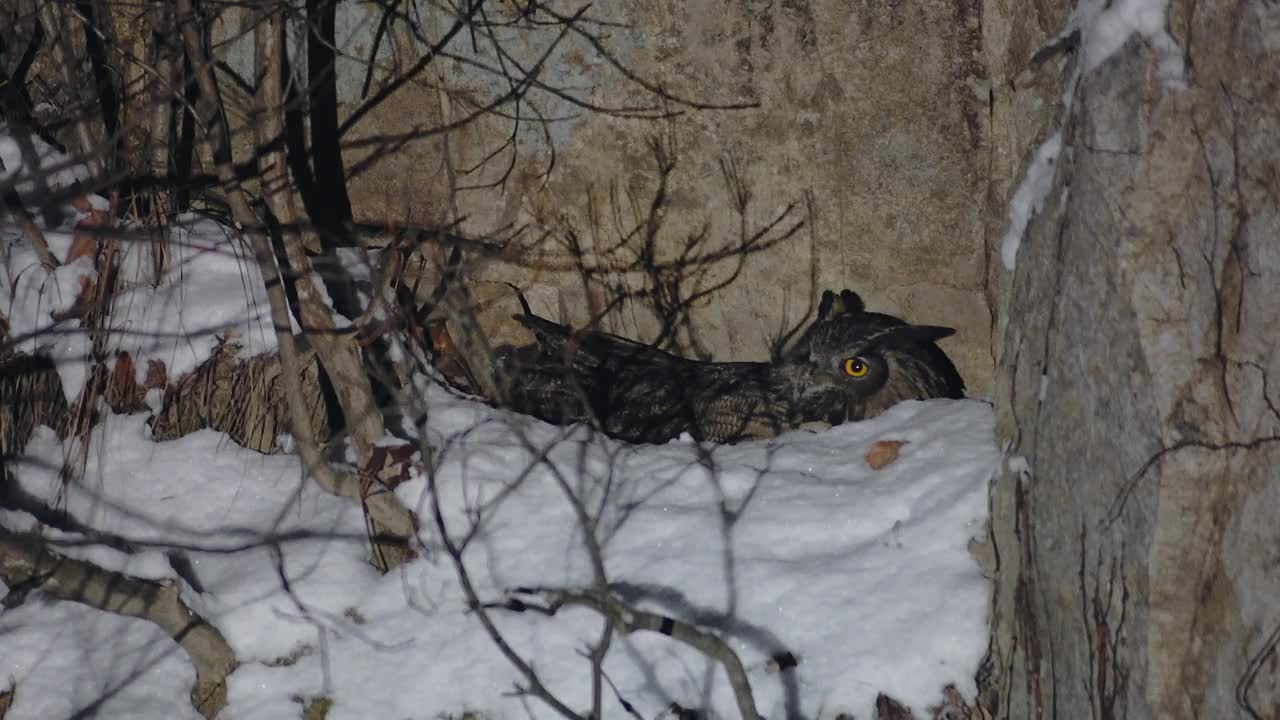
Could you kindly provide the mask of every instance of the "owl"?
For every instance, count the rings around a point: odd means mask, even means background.
[[[597,331],[576,331],[533,314],[521,297],[524,313],[515,317],[536,336],[533,345],[499,351],[495,364],[510,408],[556,424],[591,423],[610,436],[634,443],[661,443],[687,433],[698,441],[727,442],[764,438],[811,423],[834,424],[872,417],[904,399],[963,398],[964,383],[952,362],[934,342],[955,333],[951,328],[910,324],[890,315],[867,312],[858,294],[846,289],[839,294],[825,291],[815,320],[775,362],[711,362],[688,359],[621,337]]]

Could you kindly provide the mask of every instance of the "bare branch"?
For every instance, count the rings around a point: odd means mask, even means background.
[[[723,640],[688,624],[669,617],[637,609],[621,601],[608,592],[598,589],[576,590],[557,588],[519,588],[512,591],[513,595],[507,602],[489,606],[517,611],[533,610],[552,617],[563,607],[573,606],[590,608],[600,614],[626,635],[641,630],[669,636],[720,662],[728,676],[743,720],[763,720],[755,705],[749,679],[741,659]],[[548,604],[544,606],[528,603],[519,599],[517,595],[539,595],[548,598]]]
[[[428,491],[431,501],[431,509],[438,536],[453,565],[466,601],[467,605],[499,650],[518,671],[527,685],[526,691],[542,700],[567,720],[588,720],[567,706],[545,687],[531,665],[510,645],[497,628],[485,605],[481,601],[476,591],[462,556],[463,550],[450,533],[440,502],[440,493],[431,448],[426,439],[424,414],[420,420],[419,447],[427,473]]]

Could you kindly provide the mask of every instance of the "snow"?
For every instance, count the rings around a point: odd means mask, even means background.
[[[223,340],[236,344],[238,356],[247,357],[276,350],[276,340],[260,271],[243,238],[213,220],[196,215],[178,217],[167,231],[172,233],[170,266],[160,285],[153,284],[143,262],[124,262],[120,274],[121,289],[116,293],[105,325],[110,330],[105,349],[130,353],[139,384],[145,380],[149,360],[163,362],[171,382],[199,367]],[[83,256],[46,272],[28,238],[11,226],[0,227],[0,245],[8,256],[0,275],[0,314],[10,321],[10,341],[19,352],[45,355],[55,362],[68,402],[78,398],[90,371],[91,337],[74,318],[55,321],[53,315],[71,310],[84,284],[98,281],[92,257]],[[64,262],[75,238],[73,232],[44,232],[52,255]],[[142,243],[133,243],[126,252],[142,252]],[[115,354],[109,354],[108,369],[114,368]],[[137,233],[121,232],[132,240]]]
[[[1000,464],[989,405],[976,401],[909,402],[875,419],[818,433],[795,432],[768,442],[701,448],[692,441],[633,447],[575,428],[556,428],[454,396],[438,386],[427,384],[428,434],[438,451],[437,474],[447,526],[458,537],[481,507],[483,524],[463,555],[479,594],[492,602],[517,585],[587,586],[592,578],[572,509],[554,475],[558,471],[599,516],[607,572],[630,603],[718,631],[743,658],[764,715],[828,717],[844,710],[866,718],[879,691],[923,709],[951,682],[968,694],[986,645],[988,587],[966,546],[985,526],[988,480]],[[57,471],[66,448],[47,428],[36,433],[16,474],[22,488],[42,498],[61,497],[66,511],[92,527],[129,538],[133,554],[76,543],[70,534],[49,534],[63,552],[145,577],[174,577],[164,552],[178,547],[189,558],[202,593],[183,581],[184,598],[227,636],[243,665],[230,677],[227,719],[297,716],[299,698],[332,698],[331,718],[435,717],[479,708],[494,717],[525,716],[526,708],[508,694],[519,678],[470,614],[432,524],[425,478],[402,484],[396,492],[422,519],[423,557],[382,578],[368,565],[363,518],[357,505],[321,494],[291,456],[265,456],[236,447],[221,434],[205,430],[166,444],[149,441],[144,418],[111,415],[94,430],[84,479],[62,486]],[[121,681],[122,666],[87,656],[110,655],[108,640],[173,659],[173,644],[148,625],[41,599],[0,616],[23,634],[0,634],[0,682],[18,686],[17,702],[6,719],[61,717]],[[721,670],[663,635],[639,634],[618,639],[604,667],[622,695],[650,718],[674,700],[733,718],[734,703]],[[493,611],[498,626],[517,650],[534,659],[540,678],[574,708],[589,708],[589,672],[580,652],[600,631],[600,618],[580,609],[549,617]],[[184,707],[191,675],[160,665],[128,677],[130,689]],[[59,651],[40,663],[28,648],[56,646],[60,632],[91,638],[80,645],[72,695],[43,691],[75,659]],[[884,439],[907,440],[897,461],[876,472],[862,458],[872,443]],[[785,649],[801,658],[797,669],[770,673],[767,658]],[[103,717],[146,717],[118,696]],[[32,524],[13,512],[0,515],[0,526],[26,531]],[[552,718],[550,709],[530,699],[526,712]],[[610,717],[622,714],[615,700],[605,708]],[[547,463],[532,462],[545,448]]]
[[[1131,36],[1137,35],[1161,56],[1158,72],[1162,81],[1175,88],[1181,89],[1185,84],[1182,54],[1166,27],[1167,22],[1168,0],[1088,0],[1078,4],[1067,28],[1079,28],[1081,32],[1082,71],[1087,74],[1095,69],[1121,49]]]
[[[5,262],[0,271],[0,315],[9,321],[9,341],[17,351],[29,354],[44,354],[65,367],[64,388],[71,386],[78,393],[86,375],[85,360],[89,352],[89,339],[73,319],[55,321],[52,316],[72,309],[81,290],[82,282],[96,282],[97,274],[91,258],[83,257],[48,272],[41,265],[34,248],[23,234],[11,226],[0,226],[0,258]],[[44,235],[51,252],[61,260],[66,258],[74,238],[72,233],[45,231]],[[68,398],[74,397],[68,390]]]
[[[148,360],[163,362],[170,380],[175,380],[204,363],[223,339],[239,346],[238,356],[248,357],[276,350],[276,338],[260,269],[246,241],[232,229],[197,214],[179,217],[170,228],[172,255],[168,272],[160,286],[153,286],[143,270],[125,280],[127,289],[117,294],[109,318],[111,349],[131,353],[139,384],[145,380]]]
[[[241,358],[275,351],[276,340],[261,272],[247,242],[239,233],[207,217],[192,213],[174,218],[166,230],[171,254],[165,275],[156,282],[148,255],[149,230],[129,226],[84,230],[114,243],[121,254],[117,291],[105,324],[108,371],[114,368],[118,351],[131,354],[138,383],[145,383],[149,361],[162,362],[171,383],[197,368],[224,342],[231,344]],[[83,256],[66,263],[78,231],[63,231],[56,224],[43,231],[50,251],[62,265],[50,272],[43,268],[29,238],[9,221],[0,226],[0,313],[10,324],[7,342],[20,352],[45,355],[55,362],[68,402],[78,399],[91,368],[91,338],[74,317],[57,321],[54,316],[72,309],[84,285],[99,281],[92,257]],[[86,165],[69,158],[29,131],[0,123],[0,157],[6,169],[0,173],[0,185],[9,183],[36,203],[56,189],[65,191],[60,216],[78,221],[85,216],[71,206],[74,182],[87,178]],[[110,207],[105,199],[91,194],[83,196],[95,210]],[[339,318],[340,327],[350,323]]]
[[[201,720],[187,698],[195,679],[195,672],[181,648],[158,627],[146,621],[105,613],[76,603],[60,601],[33,592],[23,605],[0,613],[0,687],[15,690],[14,701],[5,719],[34,718],[49,720],[72,717],[81,709],[96,705],[93,717],[138,720]]]
[[[1052,188],[1062,141],[1062,132],[1060,128],[1039,147],[1020,184],[1009,202],[1009,225],[1001,246],[1001,257],[1006,270],[1011,271],[1015,269],[1017,253],[1030,221],[1039,210]]]
[[[124,263],[121,270],[122,289],[117,292],[105,326],[110,330],[106,349],[131,353],[139,384],[145,380],[149,360],[163,362],[171,382],[200,366],[224,339],[238,346],[238,356],[247,357],[275,350],[276,341],[261,274],[243,239],[226,227],[196,214],[178,217],[168,231],[172,233],[170,267],[160,285],[154,285],[140,262]],[[92,258],[83,256],[48,273],[41,265],[28,239],[8,226],[0,237],[8,251],[8,261],[0,277],[0,314],[9,320],[11,338],[20,352],[45,355],[56,363],[68,401],[78,399],[90,367],[90,337],[74,318],[55,323],[51,315],[72,308],[84,282],[98,281]],[[74,239],[73,233],[45,232],[53,256],[64,262]],[[141,252],[141,242],[127,249]],[[114,367],[114,352],[107,365]]]
[[[1031,473],[1030,463],[1025,456],[1017,455],[1010,455],[1006,461],[1006,466],[1009,471],[1017,474],[1023,479],[1030,477]]]
[[[1061,42],[1073,33],[1079,32],[1079,60],[1063,94],[1064,117],[1072,112],[1077,89],[1088,75],[1116,53],[1135,35],[1159,55],[1157,74],[1166,87],[1174,91],[1186,89],[1185,69],[1182,52],[1166,28],[1168,0],[1081,0],[1054,42]],[[1063,136],[1060,128],[1037,148],[1033,159],[1009,203],[1008,227],[1001,246],[1001,258],[1006,270],[1013,271],[1016,265],[1016,256],[1030,220],[1039,211],[1052,188],[1057,159],[1062,150]]]
[[[131,554],[63,539],[66,554],[152,580],[175,575],[164,552],[171,547],[184,550],[204,593],[188,592],[184,598],[215,618],[243,661],[268,661],[288,654],[312,639],[304,623],[284,623],[267,635],[259,630],[298,612],[294,599],[280,592],[279,561],[299,571],[290,584],[299,598],[318,597],[324,610],[339,612],[360,594],[362,581],[375,576],[362,545],[364,522],[358,505],[324,494],[315,483],[303,483],[300,462],[293,456],[265,456],[233,446],[224,434],[203,430],[166,444],[149,441],[144,416],[110,416],[94,430],[83,480],[63,486],[58,470],[65,450],[51,429],[40,429],[29,444],[25,455],[30,461],[17,474],[19,485],[40,498],[60,497],[66,511],[97,530],[127,537],[139,549]],[[8,517],[0,515],[0,524],[20,531]]]

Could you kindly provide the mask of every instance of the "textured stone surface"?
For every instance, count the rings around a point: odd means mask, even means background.
[[[524,224],[554,235],[539,247],[550,252],[569,227],[596,248],[618,243],[627,221],[644,218],[658,181],[651,144],[659,137],[675,163],[657,246],[657,256],[676,254],[687,237],[705,229],[709,248],[729,245],[743,227],[725,180],[724,163],[730,159],[751,195],[745,224],[756,230],[794,202],[793,217],[810,225],[787,242],[748,259],[735,283],[696,304],[683,349],[722,358],[761,359],[778,333],[800,322],[822,287],[854,287],[873,307],[917,322],[955,325],[960,333],[945,343],[977,396],[990,394],[990,315],[983,292],[987,271],[985,240],[990,159],[989,95],[982,46],[981,8],[978,2],[850,3],[827,0],[717,1],[642,0],[594,2],[588,18],[622,23],[599,31],[612,57],[650,89],[628,78],[573,32],[547,61],[538,79],[597,106],[678,112],[668,120],[638,119],[595,113],[536,89],[522,105],[522,122],[489,116],[450,134],[388,139],[458,121],[509,90],[506,80],[470,63],[494,64],[493,41],[529,68],[559,30],[494,32],[460,33],[447,49],[459,56],[433,64],[354,125],[344,141],[355,213],[362,220],[432,222],[459,216],[470,233],[488,233]],[[533,280],[560,286],[570,323],[588,322],[592,302],[608,301],[611,288],[643,288],[645,279],[625,272],[596,278],[587,286],[571,274],[531,270],[528,253],[471,269],[477,278]],[[371,52],[378,20],[370,5],[345,3],[339,7],[338,42],[357,58]],[[658,333],[659,321],[642,303],[627,303],[604,320],[605,329],[647,339]],[[423,51],[403,26],[394,24],[379,44],[378,60],[389,68],[407,68]],[[338,89],[344,117],[361,103],[365,65],[353,59],[339,63]],[[714,105],[752,103],[748,109],[699,109],[657,98],[650,90],[659,86],[672,97]],[[422,3],[422,28],[429,37],[440,37],[450,24]],[[493,21],[510,16],[511,5],[491,2],[486,9]],[[247,51],[231,44],[227,51],[244,65]],[[721,279],[734,271],[728,262],[707,278]],[[569,13],[579,5],[554,2],[555,8]],[[560,119],[542,126],[533,113]]]
[[[734,276],[731,284],[696,303],[676,349],[727,358],[761,359],[776,336],[799,323],[822,288],[854,287],[871,306],[918,322],[955,325],[960,333],[945,342],[977,396],[991,395],[991,313],[984,289],[991,277],[988,248],[1004,227],[1003,203],[1026,151],[1051,113],[1055,63],[1026,89],[1015,83],[1044,34],[1060,24],[1061,2],[1041,0],[1031,6],[999,0],[846,3],[836,0],[607,0],[591,3],[580,27],[600,44],[548,23],[533,28],[516,14],[523,3],[487,1],[478,23],[455,34],[442,55],[426,64],[427,47],[450,31],[454,19],[422,0],[394,5],[406,13],[386,24],[379,4],[340,2],[337,12],[339,121],[358,116],[341,138],[357,220],[391,223],[430,223],[459,218],[471,235],[526,227],[540,253],[558,254],[556,263],[534,262],[528,248],[468,268],[474,279],[548,283],[560,289],[568,322],[585,323],[617,293],[647,289],[643,274],[620,272],[598,274],[588,283],[563,270],[565,233],[574,230],[588,251],[614,246],[644,218],[658,184],[654,139],[675,162],[655,243],[657,257],[672,257],[690,236],[705,234],[704,248],[714,250],[760,228],[788,206],[807,226],[787,242],[749,258],[740,269],[726,261],[702,278],[702,288]],[[222,5],[210,26],[237,159],[253,155],[254,8]],[[651,340],[661,324],[645,302],[625,303],[603,318],[606,329]],[[539,71],[520,103],[500,101],[501,116],[476,112],[510,95],[516,66]],[[305,84],[305,32],[296,18],[288,39],[297,88]],[[141,27],[136,7],[111,3],[114,26]],[[744,223],[724,168],[750,193]],[[587,4],[560,1],[536,4],[569,15]],[[385,97],[379,96],[389,79],[422,68]],[[123,60],[122,77],[137,79],[140,69]],[[197,173],[210,173],[209,159],[196,158]],[[123,40],[136,51],[137,37],[126,31]],[[698,292],[698,282],[685,282],[684,295]]]
[[[1030,463],[1029,478],[1012,472],[996,484],[993,521],[1000,567],[994,615],[993,678],[986,700],[1005,718],[1076,717],[1178,718],[1275,717],[1280,704],[1276,657],[1280,581],[1275,569],[1280,537],[1273,515],[1280,498],[1280,312],[1280,153],[1280,7],[1262,1],[1225,4],[1173,3],[1169,25],[1187,66],[1188,89],[1176,90],[1160,80],[1160,52],[1135,39],[1081,81],[1068,119],[1055,183],[1017,256],[999,377],[999,430]]]

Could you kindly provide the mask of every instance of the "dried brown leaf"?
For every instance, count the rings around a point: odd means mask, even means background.
[[[865,455],[866,462],[873,470],[879,470],[898,460],[900,448],[908,443],[903,440],[881,440],[874,443]]]

